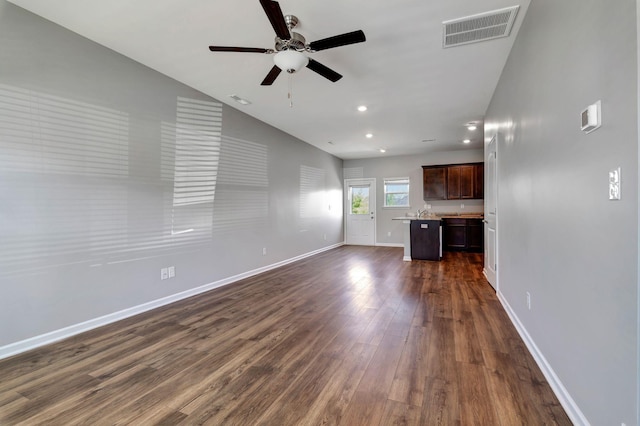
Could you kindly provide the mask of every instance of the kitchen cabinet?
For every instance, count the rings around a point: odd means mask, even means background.
[[[460,218],[445,218],[443,221],[443,249],[449,251],[455,251],[466,250],[467,244],[466,219]]]
[[[473,189],[474,199],[484,199],[484,163],[476,163],[474,170],[474,185]]]
[[[412,220],[410,227],[411,251],[411,258],[415,260],[440,260],[440,220]]]
[[[484,252],[484,225],[482,219],[466,219],[467,223],[466,231],[467,235],[467,250],[474,252]]]
[[[458,166],[449,166],[447,169],[447,199],[474,199],[474,194],[475,165],[460,165]]]
[[[483,163],[469,163],[467,164],[446,165],[432,166],[423,166],[423,197],[425,201],[434,200],[483,199],[484,192],[483,189]]]
[[[447,199],[446,187],[447,185],[447,168],[443,166],[423,166],[423,200],[443,200]]]
[[[446,251],[459,251],[482,252],[484,248],[483,241],[483,224],[482,219],[472,218],[443,218],[443,249]]]

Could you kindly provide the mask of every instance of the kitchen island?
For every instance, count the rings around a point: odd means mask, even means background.
[[[394,218],[391,220],[402,220],[403,226],[403,238],[404,252],[403,261],[422,260],[440,260],[442,253],[442,240],[441,219],[435,216],[425,217],[414,217],[407,216]]]
[[[392,220],[401,220],[403,224],[403,238],[404,252],[403,261],[422,260],[440,260],[443,251],[457,250],[474,251],[482,251],[482,223],[483,215],[479,213],[465,214],[447,213],[437,215],[405,216],[392,218]],[[455,224],[457,227],[446,228],[448,224]],[[480,230],[479,238],[476,229]],[[464,228],[460,227],[462,223]]]

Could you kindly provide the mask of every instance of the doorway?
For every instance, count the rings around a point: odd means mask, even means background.
[[[349,245],[375,245],[376,214],[376,181],[374,177],[369,179],[349,179],[345,180],[345,222],[345,242]]]
[[[483,272],[491,286],[497,291],[498,290],[497,273],[497,201],[498,194],[497,185],[498,174],[497,165],[497,133],[491,140],[486,150],[485,167],[486,172],[485,179],[484,221],[484,268]]]

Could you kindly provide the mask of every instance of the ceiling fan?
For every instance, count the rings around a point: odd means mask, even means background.
[[[278,2],[273,0],[259,0],[276,34],[274,49],[218,46],[208,46],[211,52],[239,52],[275,54],[274,59],[275,64],[260,85],[271,85],[283,69],[291,74],[295,73],[305,66],[331,81],[335,82],[342,78],[340,74],[307,56],[302,52],[311,53],[337,47],[366,41],[364,32],[359,30],[315,41],[307,44],[305,38],[298,33],[292,31],[299,22],[297,17],[292,15],[283,15]]]

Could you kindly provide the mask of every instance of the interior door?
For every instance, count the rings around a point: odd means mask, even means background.
[[[489,144],[485,153],[485,188],[484,211],[484,274],[494,289],[498,290],[497,273],[497,199],[498,195],[497,184],[498,175],[497,162],[497,135],[494,136]]]
[[[376,221],[375,217],[376,207],[376,183],[375,179],[351,179],[345,180],[346,208],[345,214],[346,222],[346,244],[353,245],[375,245],[375,237]]]

